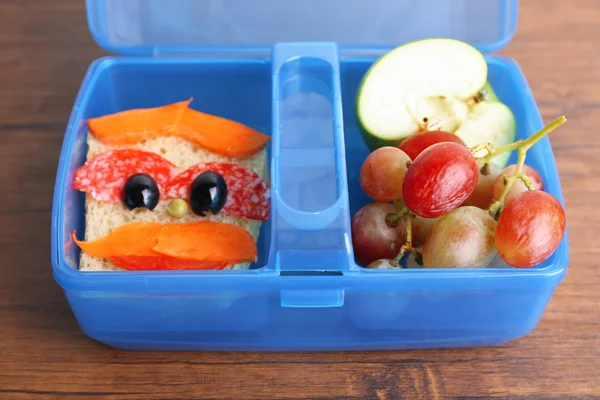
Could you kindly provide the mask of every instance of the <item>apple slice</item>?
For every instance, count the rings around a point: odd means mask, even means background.
[[[459,40],[434,38],[416,41],[398,47],[383,56],[373,64],[363,79],[358,91],[356,107],[359,125],[366,143],[372,149],[387,145],[397,145],[406,137],[416,132],[436,129],[453,132],[463,123],[469,113],[469,106],[487,82],[487,64],[483,55],[474,47]]]
[[[464,141],[467,146],[472,147],[485,142],[491,143],[496,147],[508,144],[516,140],[516,121],[514,115],[508,106],[500,102],[493,102],[483,101],[473,106],[467,118],[456,131],[455,134]],[[494,158],[491,162],[497,165],[501,168],[505,167],[510,157],[510,152],[506,152]],[[487,152],[484,150],[475,154],[477,156],[484,156]]]
[[[477,101],[481,101],[496,102],[500,101],[495,92],[493,88],[489,82],[487,82],[484,86],[479,92],[477,96]]]

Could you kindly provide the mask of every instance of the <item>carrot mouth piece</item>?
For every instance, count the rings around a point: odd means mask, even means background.
[[[257,249],[255,241],[246,230],[236,225],[211,221],[199,221],[191,223],[148,223],[138,222],[120,226],[101,238],[88,242],[77,240],[75,230],[72,234],[72,238],[82,251],[89,255],[109,259],[116,265],[126,270],[184,270],[207,269],[223,269],[229,265],[245,262],[255,262],[257,258]]]
[[[225,262],[216,262],[193,260],[187,260],[164,256],[115,256],[109,258],[114,264],[121,268],[132,271],[137,270],[155,271],[164,270],[223,270],[229,265]]]

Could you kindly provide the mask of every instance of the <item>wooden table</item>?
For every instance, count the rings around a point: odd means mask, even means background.
[[[499,348],[351,353],[285,354],[165,353],[114,351],[87,338],[80,332],[62,292],[52,277],[50,261],[50,219],[55,172],[67,120],[81,80],[90,62],[103,54],[88,33],[82,0],[5,0],[0,3],[0,181],[1,192],[0,213],[0,390],[0,398],[100,397],[117,399],[150,398],[223,398],[250,399],[279,398],[359,398],[363,399],[508,397],[579,398],[600,395],[600,183],[599,139],[600,111],[600,0],[522,0],[518,32],[509,46],[502,52],[516,59],[523,68],[546,121],[564,113],[570,120],[552,139],[565,194],[570,232],[571,262],[567,278],[558,289],[537,329],[527,336]]]

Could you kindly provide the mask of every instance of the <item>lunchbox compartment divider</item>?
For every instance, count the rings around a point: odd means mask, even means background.
[[[310,274],[314,271],[338,271],[347,269],[350,249],[350,220],[346,171],[339,52],[336,43],[279,43],[274,46],[272,54],[273,81],[272,86],[272,220],[273,228],[272,239],[279,270],[293,270],[297,275],[304,271]]]

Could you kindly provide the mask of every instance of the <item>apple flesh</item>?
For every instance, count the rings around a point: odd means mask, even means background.
[[[499,102],[481,102],[474,105],[468,117],[454,133],[463,140],[467,147],[472,147],[482,143],[490,143],[497,147],[514,142],[516,138],[516,121],[514,115],[508,106]],[[491,160],[491,162],[504,169],[510,158],[511,152],[504,152]],[[486,150],[482,150],[474,155],[480,157],[486,155]]]
[[[489,82],[487,82],[484,86],[479,92],[476,98],[478,102],[484,101],[493,102],[498,102],[500,101],[495,92],[493,88]]]

